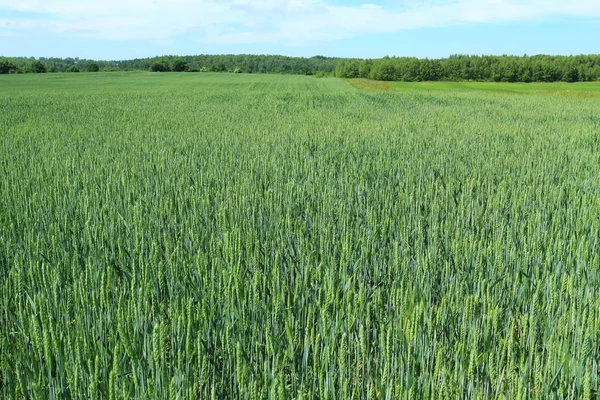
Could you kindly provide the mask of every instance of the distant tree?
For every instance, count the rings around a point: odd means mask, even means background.
[[[150,67],[150,71],[153,72],[168,72],[169,70],[169,68],[167,64],[163,62],[154,62]]]
[[[372,60],[365,60],[365,61],[361,63],[359,71],[359,76],[363,78],[368,78],[373,64]]]
[[[89,64],[86,70],[88,72],[98,72],[100,69],[98,64],[96,63],[93,63]]]
[[[588,75],[588,80],[592,81],[596,80],[600,80],[600,64],[597,64],[592,67],[589,68]]]
[[[431,59],[421,59],[406,57],[387,57],[373,60],[331,58],[318,55],[308,58],[273,55],[243,55],[230,55],[161,56],[150,58],[116,61],[100,61],[71,58],[0,57],[0,73],[19,73],[42,72],[65,72],[75,64],[80,71],[97,70],[93,64],[98,65],[100,71],[133,70],[149,70],[155,62],[163,65],[153,67],[158,71],[198,71],[233,72],[237,68],[246,73],[318,74],[319,72],[340,77],[357,77],[385,80],[424,81],[458,81],[462,80],[520,82],[547,82],[564,81],[568,82],[600,80],[600,55],[557,56],[547,55],[524,56],[492,55],[484,56],[452,55],[447,58]],[[38,63],[44,64],[42,69]]]
[[[337,63],[334,73],[336,77],[346,78],[347,61],[343,59]]]
[[[80,70],[76,67],[78,66],[73,65],[69,67],[65,72],[80,72]]]
[[[398,59],[393,59],[387,56],[382,59],[377,60],[374,62],[370,72],[370,78],[375,80],[390,81],[398,80],[396,69],[396,65],[400,64]]]
[[[311,69],[308,65],[304,65],[301,70],[301,73],[304,75],[313,75],[313,71]]]
[[[225,72],[227,70],[226,65],[222,62],[221,62],[213,68],[213,71],[218,72]]]
[[[314,73],[314,77],[319,78],[324,78],[329,76],[326,72],[320,71],[318,71],[315,75]]]
[[[562,81],[571,83],[573,82],[577,82],[579,79],[579,73],[576,67],[571,65],[568,66],[567,65],[561,79]]]
[[[0,61],[0,74],[4,74],[17,73],[18,69],[15,65],[10,62],[6,61]]]
[[[172,71],[179,72],[184,72],[188,70],[189,68],[188,64],[184,61],[180,59],[176,59],[173,64]]]
[[[47,69],[45,65],[40,61],[34,61],[31,65],[31,71],[34,73],[46,73],[47,71]]]
[[[528,69],[524,69],[521,73],[518,80],[520,81],[518,82],[524,82],[528,83],[532,81],[532,75],[530,70]]]

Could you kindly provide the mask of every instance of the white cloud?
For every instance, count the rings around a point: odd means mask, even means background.
[[[19,12],[24,16],[32,12],[37,17],[0,18],[0,36],[25,31],[52,33],[68,36],[90,36],[113,40],[144,39],[166,41],[181,35],[194,35],[197,40],[207,43],[273,43],[302,45],[329,41],[369,33],[383,33],[411,29],[475,23],[492,23],[536,20],[561,17],[600,17],[600,1],[596,0],[449,0],[405,0],[394,3],[386,2],[386,6],[369,3],[357,6],[330,5],[324,0],[121,0],[90,1],[86,0],[0,0],[0,10]]]

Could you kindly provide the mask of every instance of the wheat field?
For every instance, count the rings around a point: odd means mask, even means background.
[[[428,90],[364,92],[339,79],[273,75],[102,73],[1,76],[0,93],[0,398],[97,399],[459,399],[590,399],[598,396],[600,349],[600,98],[476,91]]]

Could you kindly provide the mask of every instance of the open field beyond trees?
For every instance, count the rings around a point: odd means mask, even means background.
[[[446,92],[450,91],[455,92],[491,92],[511,94],[521,94],[545,96],[555,96],[581,98],[600,98],[600,82],[570,83],[561,82],[545,83],[512,83],[490,82],[462,81],[424,82],[401,82],[379,81],[361,78],[347,79],[349,83],[359,89],[370,92],[424,91]]]
[[[598,395],[600,347],[600,101],[598,84],[500,84],[488,90],[455,83],[380,83],[382,88],[357,89],[361,81],[282,75],[109,73],[0,75],[0,398],[243,398],[320,399],[591,398]]]

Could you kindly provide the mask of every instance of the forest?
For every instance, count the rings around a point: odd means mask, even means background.
[[[74,72],[148,70],[156,72],[221,72],[317,75],[331,75],[343,78],[365,78],[384,81],[479,81],[502,82],[579,82],[600,80],[600,55],[553,56],[549,55],[522,56],[462,55],[452,55],[446,58],[435,59],[407,57],[386,57],[378,59],[356,59],[316,56],[308,58],[273,55],[211,55],[177,56],[165,56],[117,61],[105,61],[74,58],[52,58],[0,57],[0,74],[19,73]]]
[[[503,82],[551,82],[562,81],[567,82],[592,81],[600,79],[600,55],[558,56],[539,55],[535,56],[479,56],[453,55],[444,59],[424,59],[401,57],[386,57],[374,60],[342,60],[337,64],[335,73],[337,77],[352,78],[358,77],[386,81],[480,81]]]

